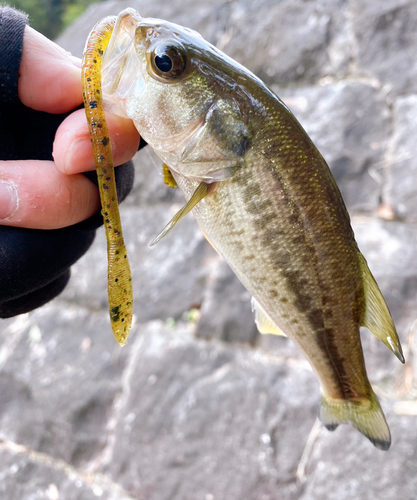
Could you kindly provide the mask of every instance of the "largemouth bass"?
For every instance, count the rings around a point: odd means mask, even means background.
[[[320,419],[332,431],[340,423],[350,423],[382,450],[388,449],[391,441],[390,432],[379,402],[367,378],[359,332],[360,326],[365,326],[391,349],[400,361],[404,361],[398,336],[386,303],[355,241],[348,214],[338,188],[325,161],[297,120],[283,102],[249,71],[228,57],[191,30],[161,20],[142,18],[135,10],[127,9],[119,15],[103,61],[103,95],[107,108],[113,112],[132,119],[141,135],[166,165],[188,201],[187,206],[169,225],[163,234],[167,233],[187,211],[192,210],[207,239],[224,258],[254,298],[255,318],[260,332],[287,335],[303,352],[320,381],[322,395]]]

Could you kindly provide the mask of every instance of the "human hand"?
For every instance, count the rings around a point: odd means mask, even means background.
[[[50,229],[65,227],[86,219],[98,211],[100,206],[98,188],[81,173],[95,168],[84,109],[80,109],[70,114],[61,124],[56,133],[53,148],[54,161],[26,160],[0,161],[0,224],[27,228]],[[26,25],[18,88],[19,97],[23,104],[36,110],[54,114],[69,112],[82,104],[81,61]],[[115,165],[120,165],[133,157],[138,148],[139,136],[132,122],[108,113],[107,117]]]

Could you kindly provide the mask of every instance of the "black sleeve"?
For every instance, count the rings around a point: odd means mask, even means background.
[[[90,247],[95,237],[95,231],[102,223],[102,214],[98,213],[88,220],[67,228],[46,231],[5,226],[0,226],[0,319],[27,312],[42,305],[59,294],[68,282],[70,275],[70,266],[80,258]],[[0,6],[0,160],[23,160],[27,159],[52,160],[52,147],[56,130],[68,114],[52,115],[27,108],[19,101],[17,88],[23,43],[23,34],[27,21],[27,16],[9,7]],[[116,169],[116,178],[119,198],[122,202],[133,186],[133,163],[129,162]],[[95,173],[89,173],[88,177],[97,184]]]

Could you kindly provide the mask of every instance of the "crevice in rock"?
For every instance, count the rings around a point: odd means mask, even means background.
[[[347,26],[348,37],[350,46],[350,54],[349,67],[348,74],[357,74],[357,64],[358,46],[358,42],[355,31],[354,27],[355,21],[355,0],[349,0],[347,6],[347,14],[346,18]]]
[[[390,167],[399,159],[395,157],[394,144],[396,132],[397,130],[398,120],[395,107],[395,100],[391,98],[388,91],[385,95],[385,100],[387,108],[389,112],[389,119],[391,128],[390,133],[387,139],[381,170],[380,201],[380,207],[388,206],[392,208],[393,218],[397,218],[395,211],[395,207],[391,207],[386,191],[387,179]]]
[[[106,491],[124,495],[126,499],[137,500],[141,500],[137,497],[133,497],[118,484],[113,482],[105,475],[98,473],[84,473],[78,470],[63,460],[52,457],[47,454],[33,450],[33,449],[11,441],[0,440],[0,451],[4,451],[16,456],[22,455],[29,459],[30,461],[64,473],[74,481],[74,477],[78,480],[89,485],[95,491]]]
[[[112,407],[109,413],[109,417],[107,421],[107,435],[106,444],[102,450],[101,454],[97,457],[91,467],[93,471],[104,467],[112,461],[113,452],[116,441],[116,429],[118,425],[123,417],[123,410],[131,392],[131,381],[133,372],[135,368],[137,359],[144,342],[144,337],[141,335],[137,326],[133,325],[130,335],[132,340],[129,344],[129,356],[123,373],[121,377],[121,390],[119,394],[115,399]]]
[[[307,439],[306,444],[297,467],[296,474],[297,483],[299,488],[299,495],[297,500],[302,500],[304,493],[305,488],[311,479],[311,475],[307,471],[308,464],[313,453],[314,447],[323,429],[323,426],[319,419],[317,418],[313,426]],[[313,473],[314,476],[314,470]]]

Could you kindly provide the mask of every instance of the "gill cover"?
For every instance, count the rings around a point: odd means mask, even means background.
[[[140,134],[170,170],[192,181],[210,184],[230,179],[238,168],[245,166],[245,155],[252,145],[248,128],[248,118],[242,110],[242,99],[249,99],[245,94],[237,92],[236,79],[222,79],[221,64],[230,65],[216,49],[191,30],[161,20],[141,18],[133,9],[126,9],[118,18],[109,46],[104,56],[102,76],[103,82],[103,95],[106,109],[118,115],[132,119]],[[222,86],[217,85],[222,80]]]

